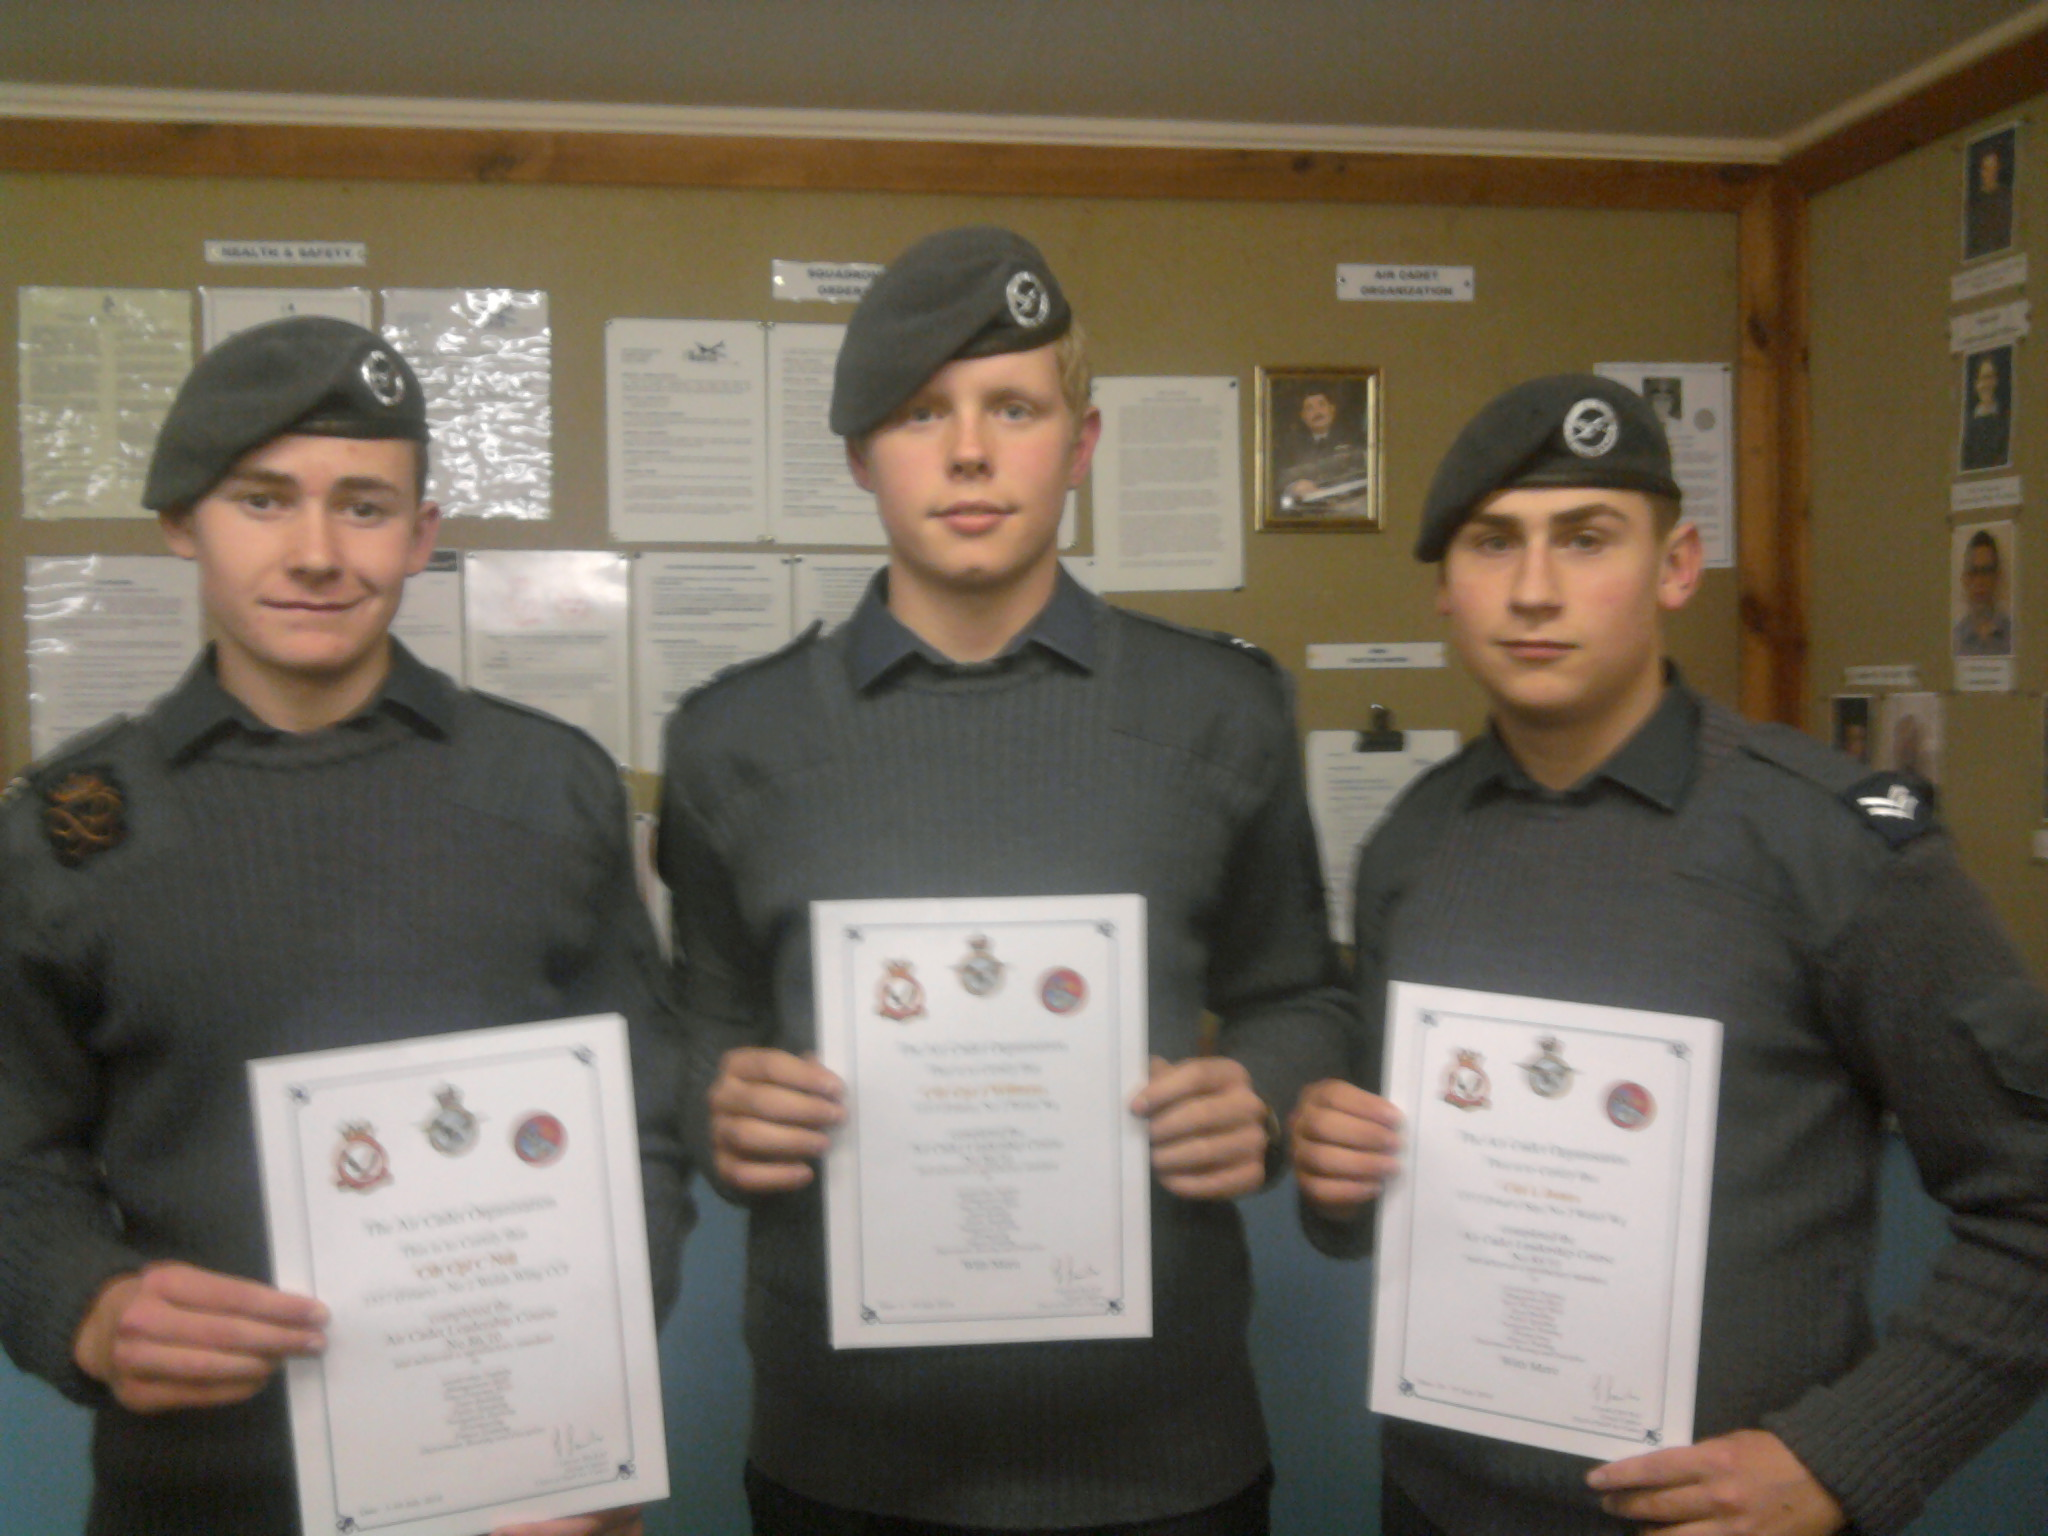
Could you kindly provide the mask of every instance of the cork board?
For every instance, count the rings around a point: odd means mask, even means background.
[[[451,519],[443,543],[454,548],[612,548],[605,521],[603,324],[616,316],[844,322],[846,307],[770,299],[772,259],[885,260],[926,231],[968,221],[1011,223],[1044,247],[1086,325],[1098,374],[1236,375],[1243,405],[1247,585],[1234,593],[1155,593],[1114,599],[1185,623],[1230,631],[1266,647],[1297,676],[1303,729],[1363,725],[1371,703],[1390,705],[1401,725],[1475,730],[1485,713],[1478,692],[1456,671],[1306,672],[1309,643],[1441,639],[1428,572],[1409,557],[1421,495],[1451,435],[1484,399],[1522,377],[1613,360],[1734,361],[1737,345],[1736,219],[1732,213],[768,191],[22,174],[0,177],[0,267],[8,285],[168,287],[352,284],[371,288],[499,286],[547,290],[554,335],[554,517],[541,523]],[[1253,371],[1260,365],[1374,366],[1382,371],[1385,445],[1385,531],[1317,537],[1250,532]],[[24,555],[159,552],[151,522],[22,520],[19,434],[9,429],[0,452],[0,565],[17,597],[0,606],[0,751],[11,769],[28,756],[20,577]],[[1735,573],[1717,570],[1674,628],[1674,651],[1696,685],[1731,704],[1736,697],[1737,621]],[[1334,266],[1347,260],[1473,265],[1477,298],[1471,303],[1339,303]],[[207,267],[202,247],[208,238],[364,241],[369,265],[342,269]],[[7,421],[15,420],[16,371],[0,372]],[[0,324],[12,343],[18,314],[10,292]]]

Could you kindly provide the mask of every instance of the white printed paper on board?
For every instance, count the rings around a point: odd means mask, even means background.
[[[463,579],[469,685],[551,713],[591,733],[623,764],[630,750],[627,630],[628,575],[625,555],[582,551],[472,551],[465,556]]]
[[[202,643],[196,566],[175,556],[87,556],[29,557],[24,564],[29,682],[30,749],[33,757],[44,757],[70,738],[118,713],[136,714],[177,685]]]
[[[813,553],[792,557],[790,566],[792,582],[792,637],[817,622],[829,630],[845,622],[853,614],[877,572],[887,565],[886,555],[842,555]]]
[[[149,461],[163,418],[192,363],[191,298],[185,290],[23,287],[18,296],[19,425],[22,461],[22,515],[29,518],[150,517],[140,503]]]
[[[234,334],[269,321],[307,315],[325,316],[348,321],[368,329],[372,323],[371,295],[367,289],[351,287],[319,288],[270,288],[204,287],[200,288],[202,349],[208,351]]]
[[[769,530],[782,543],[879,547],[886,542],[873,498],[856,484],[848,467],[845,441],[831,431],[828,420],[835,364],[846,330],[841,325],[778,323],[767,328]]]
[[[1330,730],[1309,732],[1306,753],[1306,772],[1311,811],[1321,857],[1332,936],[1337,943],[1353,941],[1354,888],[1358,850],[1377,827],[1399,793],[1426,768],[1455,754],[1461,744],[1455,730],[1403,731],[1398,749],[1382,751],[1359,750],[1359,732]]]
[[[660,771],[664,723],[684,694],[731,665],[771,653],[786,643],[791,635],[791,579],[786,556],[764,554],[645,553],[634,557],[633,584],[636,743],[633,766],[649,772]]]
[[[759,322],[614,319],[606,327],[606,403],[610,532],[623,543],[756,542],[768,537],[765,410],[766,342]]]
[[[1096,379],[1093,393],[1103,424],[1092,473],[1095,557],[1101,591],[1236,590],[1243,585],[1243,486],[1240,468],[1239,385],[1230,377],[1131,377]]]
[[[451,549],[436,549],[431,555],[426,569],[407,579],[400,607],[390,630],[420,661],[462,683],[465,674],[460,553]]]

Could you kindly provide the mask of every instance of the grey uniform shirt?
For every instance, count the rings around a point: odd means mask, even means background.
[[[1750,1426],[1772,1429],[1843,1504],[1862,1536],[1898,1531],[1943,1478],[2020,1414],[2048,1381],[2048,1006],[1912,790],[1785,728],[1749,724],[1675,683],[1652,718],[1606,765],[1566,793],[1537,787],[1490,733],[1413,785],[1360,857],[1357,916],[1360,1034],[1353,1076],[1377,1086],[1386,983],[1395,979],[1712,1017],[1725,1034],[1695,1428],[1700,1439]],[[1386,1472],[1446,1530],[1521,1536],[1621,1530],[1600,1517],[1580,1460],[1391,1420],[1385,1434]],[[1929,1190],[1953,1209],[1955,1238],[1921,1297],[1875,1338],[1868,1306],[1883,1111],[1893,1110]],[[1347,1234],[1310,1223],[1325,1246],[1360,1245],[1367,1224]]]

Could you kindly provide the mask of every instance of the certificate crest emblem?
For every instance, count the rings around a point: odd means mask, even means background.
[[[537,1112],[524,1118],[513,1132],[512,1145],[515,1154],[524,1162],[536,1167],[548,1166],[559,1160],[565,1151],[568,1139],[566,1129],[558,1118],[545,1112]]]
[[[1071,1014],[1083,1007],[1087,998],[1087,986],[1083,977],[1071,968],[1059,967],[1046,972],[1040,983],[1040,996],[1045,1009],[1057,1015]]]
[[[479,1127],[478,1117],[462,1104],[460,1090],[450,1085],[444,1085],[435,1091],[439,1108],[421,1126],[434,1150],[445,1155],[454,1156],[464,1154],[473,1147],[477,1139]]]
[[[372,1126],[366,1122],[349,1122],[340,1127],[342,1137],[333,1158],[337,1188],[365,1193],[392,1181],[387,1153],[372,1133]]]
[[[1481,1067],[1482,1056],[1479,1052],[1458,1048],[1455,1053],[1456,1060],[1445,1072],[1442,1099],[1455,1107],[1468,1111],[1486,1108],[1490,1106],[1490,1080]]]
[[[964,989],[971,995],[978,997],[990,996],[1000,990],[1007,966],[993,955],[990,938],[976,934],[968,939],[969,954],[953,967]]]
[[[876,1013],[880,1016],[902,1022],[924,1016],[925,998],[923,986],[914,976],[912,963],[904,960],[885,961],[886,974],[877,987]]]
[[[1649,1125],[1656,1116],[1656,1101],[1648,1090],[1633,1082],[1622,1082],[1610,1089],[1606,1100],[1606,1111],[1612,1123],[1623,1130],[1639,1130]]]
[[[1560,1042],[1554,1037],[1545,1036],[1539,1039],[1539,1055],[1532,1060],[1521,1064],[1531,1090],[1541,1097],[1558,1099],[1570,1091],[1575,1072],[1560,1055]]]

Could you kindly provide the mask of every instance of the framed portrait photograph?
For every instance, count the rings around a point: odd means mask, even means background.
[[[1866,764],[1872,761],[1873,696],[1844,694],[1831,696],[1832,745],[1838,750]]]
[[[1931,692],[1886,694],[1881,702],[1876,766],[1882,769],[1913,774],[1933,785],[1939,785],[1945,732],[1942,695]]]
[[[2007,251],[2015,245],[2014,198],[2017,177],[2018,127],[2016,122],[1991,131],[1968,143],[1965,153],[1962,244],[1965,262]]]
[[[1966,354],[1962,366],[1962,404],[1957,467],[1962,474],[2005,468],[2011,463],[2012,423],[2014,411],[2014,345],[2009,343]]]
[[[1256,527],[1261,531],[1379,531],[1382,519],[1379,369],[1368,367],[1261,367],[1257,370]]]

